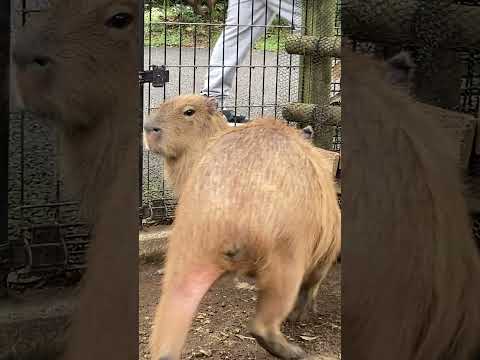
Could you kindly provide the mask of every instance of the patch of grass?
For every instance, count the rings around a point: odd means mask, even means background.
[[[214,15],[209,19],[196,15],[191,7],[181,4],[177,4],[166,8],[161,7],[153,8],[151,12],[145,11],[145,25],[144,38],[145,46],[159,47],[163,46],[172,47],[193,47],[204,48],[209,46],[209,39],[212,48],[221,33],[224,13],[223,4],[218,4]],[[281,29],[270,27],[267,30],[267,36],[258,40],[254,47],[258,50],[275,51],[283,49],[286,37],[289,33],[289,29]],[[285,25],[289,23],[276,19],[272,25]],[[181,22],[190,24],[168,24],[171,22]],[[205,25],[210,22],[219,26]],[[192,23],[198,23],[194,26]]]

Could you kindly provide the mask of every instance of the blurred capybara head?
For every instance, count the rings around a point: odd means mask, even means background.
[[[144,141],[147,148],[151,151],[159,154],[168,159],[177,159],[183,155],[187,150],[195,148],[199,144],[209,140],[216,133],[221,130],[225,130],[229,128],[222,114],[217,111],[216,99],[199,95],[182,95],[170,99],[161,104],[157,109],[144,124]]]
[[[124,96],[119,100],[119,92],[131,91],[132,104],[137,98],[138,91],[131,83],[137,79],[137,33],[138,2],[134,0],[125,0],[114,2],[107,0],[90,1],[82,0],[59,0],[50,2],[50,7],[42,14],[34,14],[28,24],[16,34],[13,52],[19,99],[25,107],[32,111],[45,114],[56,121],[56,125],[72,128],[84,128],[96,125],[114,111],[121,111],[126,105]],[[115,117],[107,117],[113,121]]]

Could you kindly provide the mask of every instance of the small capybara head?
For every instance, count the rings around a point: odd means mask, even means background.
[[[147,148],[151,151],[159,154],[168,159],[177,159],[183,155],[187,150],[195,148],[197,145],[205,142],[220,130],[228,129],[229,128],[223,116],[217,110],[217,103],[214,98],[197,95],[182,95],[170,99],[161,104],[144,124],[144,141]]]
[[[47,115],[56,122],[57,126],[68,129],[93,127],[105,119],[115,121],[115,116],[109,116],[114,111],[125,113],[125,107],[135,100],[138,92],[133,85],[138,80],[137,31],[138,5],[136,0],[125,0],[114,2],[107,0],[90,1],[80,0],[57,0],[51,2],[47,10],[32,17],[28,24],[17,33],[13,49],[13,59],[16,71],[17,88],[20,102],[29,110]],[[127,91],[132,94],[128,97],[121,97]]]

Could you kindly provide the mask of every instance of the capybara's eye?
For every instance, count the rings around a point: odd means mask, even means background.
[[[195,112],[195,110],[191,109],[186,110],[184,111],[184,115],[188,116],[192,116]]]
[[[105,25],[109,27],[120,29],[122,29],[126,27],[131,24],[133,20],[133,16],[127,13],[119,13],[112,16],[112,17],[108,19]]]

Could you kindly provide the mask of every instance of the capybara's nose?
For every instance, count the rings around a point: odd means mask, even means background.
[[[143,127],[144,131],[148,134],[149,133],[160,133],[160,128],[149,124],[145,124]]]
[[[43,38],[37,34],[33,34],[30,32],[20,32],[14,46],[12,55],[15,65],[22,69],[44,69],[48,67],[53,63],[52,58],[48,56],[46,48],[47,43]]]
[[[43,69],[48,67],[52,62],[51,58],[47,56],[43,55],[36,54],[32,52],[28,51],[15,51],[13,55],[13,60],[17,66],[23,69],[30,68],[34,68]]]

